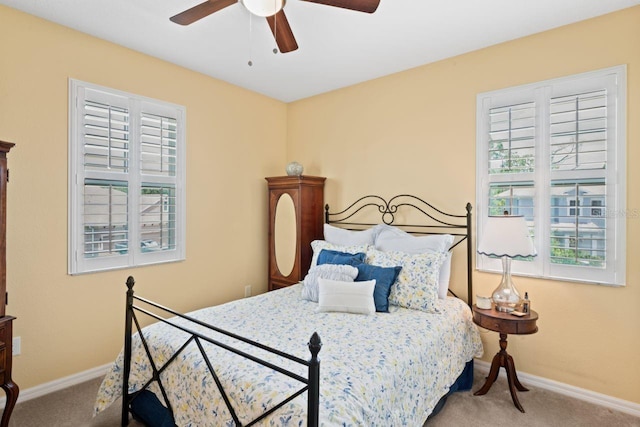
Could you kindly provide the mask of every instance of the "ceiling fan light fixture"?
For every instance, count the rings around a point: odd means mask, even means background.
[[[279,12],[283,8],[285,4],[285,0],[241,0],[241,2],[248,11],[254,15],[264,17],[272,16]]]

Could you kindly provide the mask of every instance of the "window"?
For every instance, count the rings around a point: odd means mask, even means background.
[[[591,211],[591,216],[594,217],[598,217],[602,216],[602,209],[598,208],[592,208]],[[603,202],[602,200],[592,200],[591,202],[591,206],[597,206],[601,207]]]
[[[505,212],[525,217],[538,253],[537,257],[513,261],[512,273],[553,279],[617,285],[625,285],[626,205],[625,197],[626,189],[626,66],[612,68],[481,94],[477,97],[477,191],[478,235],[482,235],[482,229],[488,215],[499,215]],[[477,267],[485,271],[501,271],[499,260],[477,255]]]
[[[69,90],[69,273],[74,274],[181,260],[185,259],[185,146],[184,135],[185,111],[183,107],[102,87],[71,79]]]

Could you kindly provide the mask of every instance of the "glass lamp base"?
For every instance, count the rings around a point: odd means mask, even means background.
[[[511,259],[505,256],[502,260],[503,262],[503,276],[500,285],[496,288],[492,294],[492,299],[495,305],[496,311],[507,312],[513,312],[519,304],[521,300],[520,296],[511,279],[510,264]]]
[[[495,303],[495,308],[497,311],[510,313],[511,312],[515,311],[517,304],[501,304]]]

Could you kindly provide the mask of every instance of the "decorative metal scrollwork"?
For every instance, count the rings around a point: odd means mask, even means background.
[[[387,225],[393,225],[413,234],[426,234],[430,235],[445,234],[450,234],[454,236],[454,244],[448,249],[451,251],[462,243],[466,243],[467,275],[467,303],[471,308],[473,291],[472,278],[472,258],[474,249],[472,243],[472,219],[471,215],[472,207],[470,203],[465,204],[466,214],[452,214],[441,211],[419,197],[407,194],[400,194],[388,200],[376,195],[368,195],[360,198],[343,210],[338,212],[330,212],[329,204],[325,205],[325,222],[333,224],[347,229],[360,230],[377,225],[381,222]],[[397,215],[403,207],[422,213],[427,218],[419,224],[396,223]],[[358,214],[369,207],[376,209],[380,217],[373,222],[357,222]],[[363,214],[363,218],[370,220],[372,215],[367,216]],[[450,289],[450,293],[456,296]]]
[[[459,215],[451,214],[441,211],[419,197],[407,194],[400,194],[387,200],[380,196],[374,195],[363,196],[354,202],[345,209],[338,212],[329,212],[329,204],[325,205],[325,222],[330,223],[346,223],[354,225],[369,225],[362,223],[352,223],[349,221],[364,210],[369,207],[375,208],[380,215],[380,220],[385,224],[390,225],[394,223],[397,215],[401,207],[407,207],[419,211],[430,219],[437,226],[458,228],[460,225],[444,219],[455,218],[465,218],[467,215]],[[418,225],[422,227],[425,225]]]

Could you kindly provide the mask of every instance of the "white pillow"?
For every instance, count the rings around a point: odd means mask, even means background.
[[[361,245],[352,245],[346,246],[333,244],[325,240],[315,240],[311,242],[311,246],[313,251],[313,255],[311,263],[311,267],[317,266],[317,259],[322,249],[325,249],[354,254],[362,252],[366,252],[370,245],[365,244]]]
[[[398,251],[413,254],[422,253],[428,251],[432,251],[445,252],[449,250],[454,240],[454,236],[447,234],[437,235],[415,236],[408,233],[395,227],[388,226],[379,230],[375,238],[374,246],[379,250],[386,251]]]
[[[382,251],[393,251],[404,252],[410,254],[416,254],[428,252],[446,252],[447,256],[441,268],[438,280],[439,285],[438,296],[441,300],[446,298],[449,285],[451,270],[451,253],[449,250],[455,238],[450,234],[438,235],[415,236],[408,233],[395,227],[387,226],[380,229],[376,236],[375,243],[375,248]]]
[[[323,265],[312,267],[303,280],[302,299],[318,302],[318,287],[320,278],[336,280],[348,282],[353,282],[357,276],[359,271],[356,267],[348,265],[324,264]]]
[[[451,266],[452,252],[447,250],[445,259],[440,269],[439,277],[438,282],[438,295],[439,299],[446,299],[448,292],[449,285],[451,273]]]
[[[318,312],[342,312],[373,315],[376,311],[373,295],[376,281],[374,280],[355,282],[343,282],[319,278],[319,300]]]
[[[435,302],[438,298],[438,279],[441,266],[446,256],[444,252],[427,252],[419,254],[411,254],[396,251],[384,252],[371,248],[367,253],[367,263],[383,267],[403,266],[391,290],[388,304],[430,312],[435,312]]]
[[[353,231],[333,226],[325,223],[324,226],[324,239],[328,242],[332,244],[345,246],[362,245],[370,245],[374,243],[375,231],[374,227],[366,230],[358,231]]]

